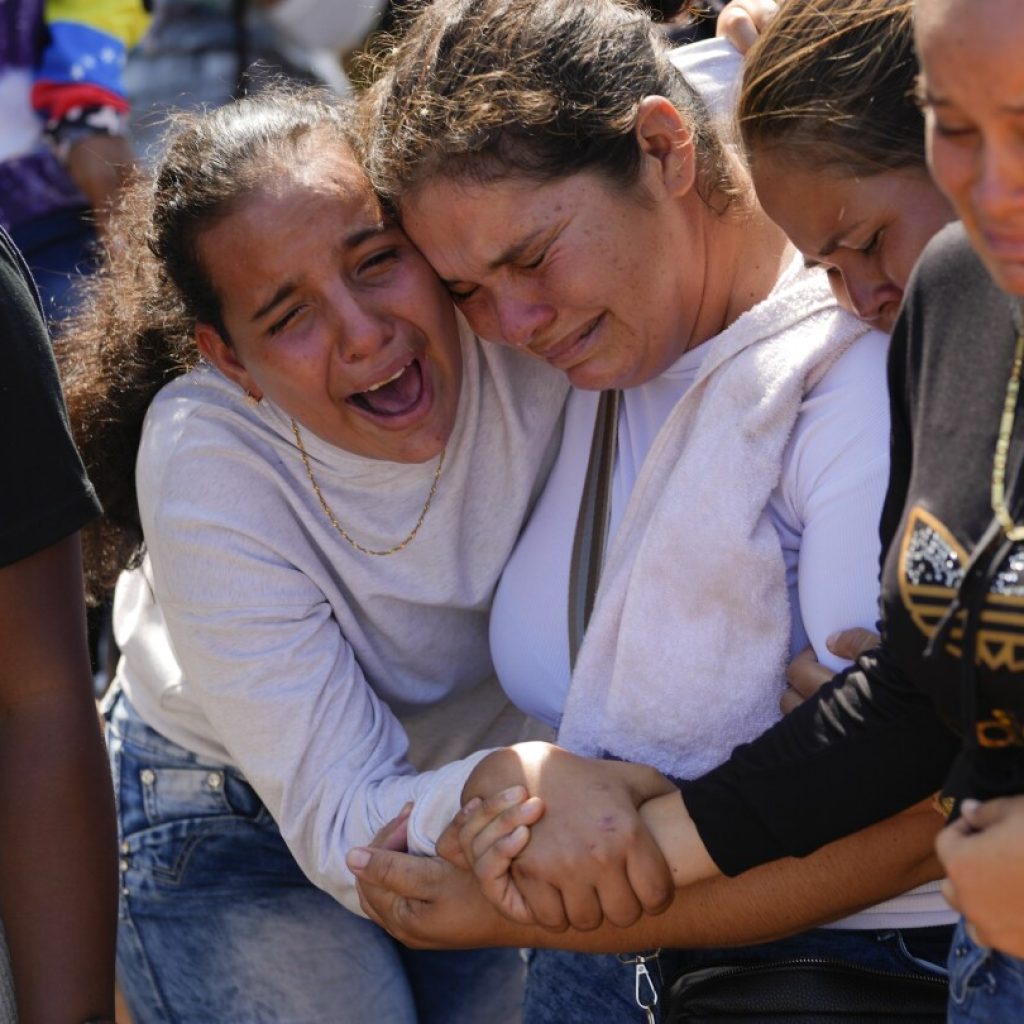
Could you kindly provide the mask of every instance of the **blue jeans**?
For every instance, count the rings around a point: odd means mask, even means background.
[[[949,1024],[966,1024],[973,1021],[979,1024],[1004,1024],[1024,1020],[1024,962],[1020,959],[978,945],[967,935],[962,922],[956,930],[949,958],[950,995]]]
[[[195,755],[148,727],[121,694],[107,710],[107,741],[118,800],[121,886],[117,956],[118,978],[136,1024],[317,1024],[376,1021],[392,1024],[488,1024],[518,1020],[522,991],[522,966],[517,950],[442,952],[408,951],[371,922],[353,914],[307,880],[293,858],[266,808],[238,770]]]
[[[685,950],[666,949],[648,967],[659,994],[657,1020],[663,1020],[665,987],[683,971],[713,966],[799,958],[824,958],[838,960],[889,972],[943,975],[953,929],[949,926],[905,930],[867,931],[840,929],[814,929],[792,937],[760,945],[725,949]],[[552,950],[537,950],[530,955],[523,1020],[525,1024],[625,1024],[645,1019],[634,998],[635,967],[621,963],[616,956],[574,953]]]

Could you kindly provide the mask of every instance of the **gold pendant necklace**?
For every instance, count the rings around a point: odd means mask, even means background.
[[[1022,364],[1024,360],[1024,325],[1018,332],[1014,358],[1007,384],[1006,393],[993,462],[991,493],[992,510],[1009,540],[1014,541],[1024,540],[1024,525],[1015,524],[1006,505],[1005,485],[1006,467],[1011,436],[1015,418],[1020,384]]]
[[[446,454],[446,446],[442,448],[429,492],[415,524],[410,533],[398,544],[386,550],[374,550],[361,545],[342,527],[324,497],[312,470],[311,464],[302,439],[298,423],[292,417],[291,424],[295,438],[307,475],[322,508],[333,527],[346,542],[360,552],[368,555],[382,557],[392,555],[406,548],[416,537],[428,513],[437,490]]]

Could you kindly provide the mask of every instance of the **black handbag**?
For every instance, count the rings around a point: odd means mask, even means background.
[[[833,960],[808,958],[715,967],[686,972],[671,984],[667,1001],[666,1024],[698,1024],[705,1021],[720,1024],[751,1024],[774,1020],[797,1024],[830,1024],[875,1024],[890,1021],[942,1024],[946,1021],[948,985],[944,977],[924,973],[898,974]]]

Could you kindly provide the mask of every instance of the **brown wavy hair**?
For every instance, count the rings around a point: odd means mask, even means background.
[[[924,122],[914,94],[919,67],[914,50],[911,24],[913,0],[787,0],[746,57],[737,112],[739,132],[751,163],[761,152],[804,169],[837,171],[848,176],[876,174],[884,170],[925,167]]]
[[[402,197],[436,175],[484,183],[512,175],[544,181],[564,178],[585,170],[598,173],[617,186],[630,187],[637,181],[642,157],[633,131],[640,101],[647,95],[668,97],[693,127],[698,158],[698,191],[707,203],[727,201],[737,192],[730,178],[729,164],[701,99],[669,61],[664,36],[640,7],[622,0],[438,0],[420,7],[400,37],[377,52],[377,80],[369,92],[365,110],[366,162],[377,192],[398,211]]]
[[[199,362],[193,336],[198,322],[212,324],[229,345],[219,297],[198,254],[198,238],[300,154],[303,145],[339,143],[354,149],[354,119],[350,108],[325,91],[281,84],[208,113],[177,115],[153,179],[138,177],[126,190],[112,226],[102,266],[86,286],[82,309],[62,331],[57,356],[74,435],[104,508],[104,515],[83,533],[87,599],[94,604],[109,594],[122,570],[138,563],[144,548],[134,481],[136,458],[145,414],[158,389]]]

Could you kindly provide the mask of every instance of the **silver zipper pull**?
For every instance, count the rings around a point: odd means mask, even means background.
[[[625,954],[619,954],[618,959],[625,964],[634,966],[634,996],[636,1004],[645,1014],[645,1024],[657,1024],[657,1020],[654,1010],[658,1003],[659,997],[657,988],[647,966],[648,962],[657,960],[660,948],[647,953],[643,953],[632,956]]]
[[[645,958],[639,958],[635,965],[635,1000],[637,1004],[645,1013],[645,1024],[656,1024],[654,1009],[658,1002],[658,993],[645,962]]]

